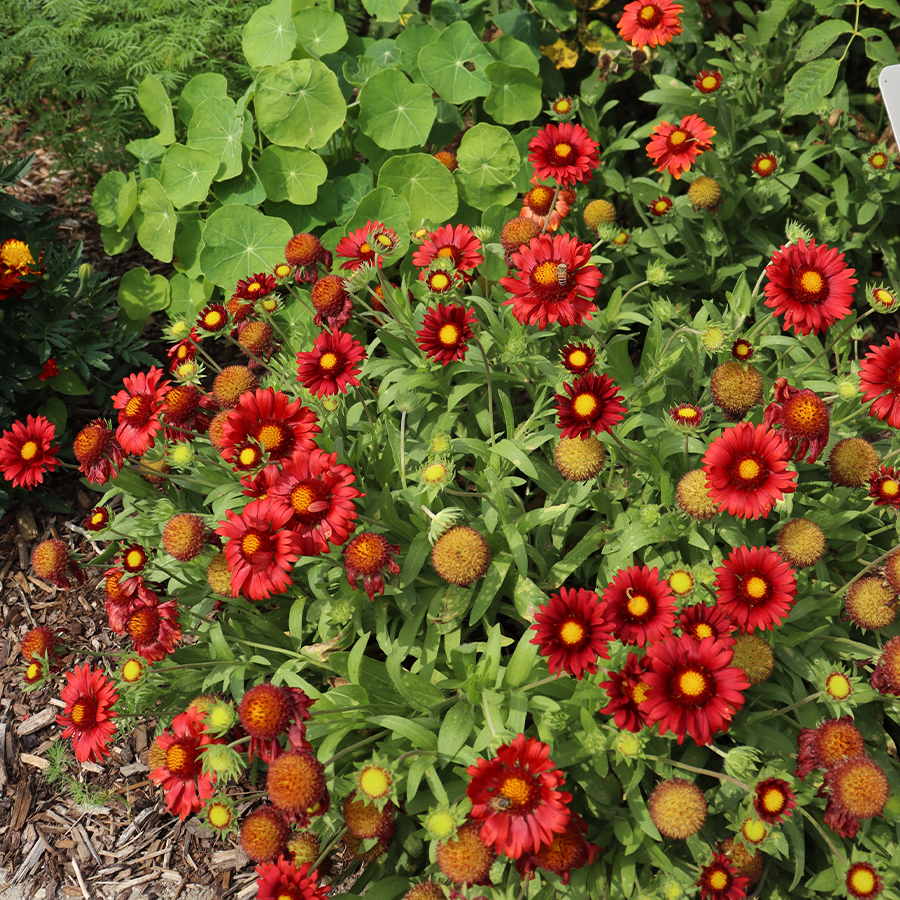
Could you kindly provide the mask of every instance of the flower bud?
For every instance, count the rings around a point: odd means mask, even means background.
[[[812,231],[806,228],[796,221],[789,219],[786,224],[785,229],[787,240],[790,244],[795,244],[802,240],[807,244],[813,236]]]
[[[646,272],[646,279],[652,286],[662,286],[671,283],[672,277],[668,271],[665,262],[659,260],[655,260],[648,265]]]

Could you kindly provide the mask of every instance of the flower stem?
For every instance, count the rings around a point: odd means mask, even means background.
[[[673,760],[669,758],[665,758],[652,755],[645,755],[645,759],[661,762],[691,772],[710,776],[731,783],[748,792],[751,790],[748,785],[730,776],[710,770],[696,767]]]
[[[316,871],[318,867],[337,843],[342,839],[344,835],[348,830],[346,826],[345,826],[339,830],[335,836],[322,851],[311,867],[309,871]]]
[[[821,697],[826,691],[820,691],[790,705],[772,712],[765,718],[773,718],[787,713]]]
[[[555,189],[550,207],[546,216],[540,233],[543,234],[546,232],[551,217],[554,211],[558,196],[561,189],[561,185],[557,184]]]
[[[816,820],[802,807],[797,807],[802,815],[806,817],[819,833],[836,857],[840,860],[842,864],[846,865],[846,859],[843,853],[835,845],[824,831]]]
[[[494,419],[492,393],[492,385],[490,368],[486,354],[480,341],[477,337],[473,336],[473,341],[478,348],[481,354],[485,368],[487,389],[488,401],[489,425],[490,437],[492,448],[495,444],[494,427]]]
[[[869,309],[842,330],[826,347],[826,348],[811,360],[793,377],[796,380],[821,358],[831,352],[839,340],[855,326],[874,313],[875,309]]]
[[[619,309],[623,305],[628,296],[633,292],[638,289],[651,283],[647,280],[646,280],[635,285],[626,292],[621,299],[619,303]]]
[[[222,369],[221,368],[212,357],[211,357],[200,347],[199,342],[189,337],[189,339],[196,349],[210,364],[214,368],[216,372],[221,373]]]
[[[870,563],[839,590],[835,596],[836,598],[842,596],[854,584],[868,572],[880,563],[896,550],[900,549],[900,544],[880,556],[874,561]]]
[[[371,415],[366,402],[361,393],[357,385],[353,385],[354,390],[356,393],[361,403],[366,414],[368,420],[372,428],[375,428],[374,422]]]
[[[405,431],[407,411],[404,409],[401,413],[400,440],[400,450],[399,471],[402,488],[406,489],[407,485],[405,467]]]
[[[617,434],[610,430],[609,433],[626,455],[633,455],[638,457],[649,464],[650,458],[642,452],[632,448],[628,448]]]
[[[386,729],[378,733],[360,741],[340,751],[329,759],[322,765],[327,768],[339,759],[359,748],[379,740],[391,733]]]

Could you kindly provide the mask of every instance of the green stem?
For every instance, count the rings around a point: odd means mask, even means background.
[[[398,764],[413,756],[422,755],[437,755],[436,751],[432,751],[423,749],[417,749],[406,752],[399,757],[394,761]]]
[[[641,451],[627,447],[619,436],[613,431],[608,432],[624,452],[627,455],[633,455],[638,457],[648,463],[651,461],[649,457]]]
[[[826,348],[804,366],[793,378],[795,381],[821,358],[831,352],[839,340],[855,326],[874,313],[875,309],[870,309],[857,318],[843,329],[826,347]]]
[[[405,430],[407,414],[405,409],[401,413],[400,442],[400,450],[399,471],[402,488],[406,489],[407,485],[405,467]]]
[[[561,185],[557,184],[555,189],[550,207],[547,216],[546,216],[540,233],[544,234],[549,224],[550,219],[554,211],[558,196],[561,189]]]
[[[314,872],[340,840],[341,840],[348,829],[345,826],[339,830],[335,836],[326,846],[322,851],[311,867],[309,871]]]
[[[623,305],[628,296],[633,292],[638,289],[651,283],[647,280],[646,280],[635,285],[626,292],[621,299],[619,306],[619,309]]]
[[[389,729],[385,729],[344,749],[333,756],[322,765],[327,768],[339,759],[359,748],[379,740],[391,733]]]
[[[200,346],[199,342],[189,337],[189,339],[196,349],[210,364],[214,368],[216,372],[221,373],[222,369]]]
[[[773,718],[787,713],[817,699],[823,695],[826,691],[820,691],[792,704],[772,712],[765,718]]]
[[[635,197],[633,201],[636,210],[643,223],[650,233],[658,249],[662,251],[664,248],[655,230],[647,218],[643,210]]]
[[[870,563],[864,568],[838,591],[834,598],[841,597],[847,590],[867,573],[884,560],[892,553],[900,548],[900,544],[880,556],[874,561]]]
[[[669,758],[665,758],[652,755],[645,755],[645,759],[661,762],[693,773],[707,775],[733,784],[749,793],[750,789],[748,785],[730,776],[710,770],[696,767],[673,760]]]
[[[802,807],[797,807],[802,815],[806,817],[819,833],[829,847],[842,864],[846,866],[846,859],[842,851],[838,849],[816,820]]]
[[[364,410],[371,427],[374,429],[375,425],[369,410],[367,404],[360,391],[358,385],[353,385],[354,390],[362,404]]]
[[[495,447],[494,423],[494,419],[492,393],[492,384],[490,368],[486,354],[480,340],[475,336],[473,336],[473,341],[480,351],[485,369],[488,400],[489,426],[491,445]]]

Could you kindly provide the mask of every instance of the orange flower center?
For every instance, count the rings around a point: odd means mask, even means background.
[[[450,285],[450,278],[444,273],[439,272],[437,273],[433,273],[430,279],[430,286],[433,291],[445,291]]]
[[[347,558],[354,568],[365,574],[373,575],[381,569],[387,562],[386,543],[380,536],[369,534],[361,536],[349,545],[347,549]]]
[[[586,365],[588,360],[587,354],[582,350],[573,350],[569,356],[569,362],[572,366],[580,368]]]
[[[571,620],[564,622],[559,631],[559,637],[562,643],[568,646],[572,646],[580,644],[586,635],[586,630],[582,623]]]
[[[143,396],[131,396],[127,402],[123,410],[125,418],[130,424],[137,425],[145,424],[149,420],[151,412],[149,399]]]
[[[594,415],[599,406],[598,402],[594,395],[589,393],[580,393],[574,399],[572,405],[573,410],[578,417],[587,419]]]
[[[326,352],[321,357],[319,361],[320,368],[329,373],[338,367],[338,359],[337,355],[331,352]]]
[[[761,470],[761,466],[759,462],[752,458],[747,458],[740,461],[737,467],[737,475],[743,480],[748,481],[752,481],[760,475]]]
[[[505,780],[500,791],[501,795],[511,801],[514,807],[519,807],[523,806],[528,802],[531,793],[529,784],[524,779],[517,777],[510,777]]]
[[[241,540],[241,548],[242,552],[246,557],[250,557],[259,550],[263,543],[260,536],[252,532],[244,535]]]
[[[686,670],[678,675],[677,679],[679,691],[688,698],[697,698],[703,695],[707,688],[707,681],[706,677],[703,673],[696,670]]]
[[[713,890],[720,891],[724,891],[729,883],[729,875],[724,869],[718,868],[712,871],[708,877],[708,883]]]
[[[145,607],[137,610],[128,621],[127,629],[131,637],[137,642],[149,642],[155,640],[159,634],[159,624],[160,616],[156,609],[151,607]]]
[[[282,427],[275,424],[268,424],[261,426],[257,434],[257,439],[268,452],[273,453],[279,451],[285,442],[285,435]]]
[[[640,680],[632,689],[631,697],[634,704],[638,705],[645,700],[650,691],[650,686]]]
[[[301,484],[294,488],[290,495],[290,502],[295,511],[302,514],[308,511],[310,504],[315,501],[316,495],[310,486]]]
[[[451,246],[446,246],[441,248],[437,252],[437,256],[443,258],[455,259],[455,248]]]
[[[311,480],[299,483],[292,489],[288,497],[291,507],[298,516],[304,517],[304,521],[308,524],[317,524],[329,509],[329,503],[324,499],[328,492],[321,481]]]
[[[30,461],[38,454],[38,444],[34,441],[27,441],[21,446],[20,455],[23,460]]]
[[[555,145],[554,148],[554,152],[558,158],[567,158],[572,152],[572,147],[567,143],[562,142]]]
[[[782,811],[786,804],[787,800],[785,795],[778,787],[771,787],[763,793],[762,804],[766,811],[770,813],[776,814]]]
[[[716,76],[708,75],[702,79],[701,84],[703,88],[710,91],[715,89],[717,87],[718,81],[715,77]]]
[[[553,198],[553,192],[545,187],[535,187],[527,194],[524,203],[539,215],[546,215],[550,210],[551,203]]]
[[[764,578],[757,576],[752,576],[744,582],[744,591],[751,597],[755,599],[759,599],[765,596],[768,588],[768,584]]]
[[[185,746],[181,741],[176,741],[166,750],[165,763],[166,767],[171,773],[177,777],[184,777],[190,774],[194,766],[196,759],[196,755],[192,748]]]
[[[669,143],[674,146],[679,146],[686,142],[689,136],[683,131],[677,128],[669,137]]]
[[[557,268],[557,263],[550,261],[544,261],[535,267],[532,273],[532,279],[540,285],[545,287],[557,284],[557,278],[556,274]]]
[[[438,334],[438,338],[441,344],[448,347],[452,347],[457,345],[460,339],[460,331],[455,325],[448,323],[441,327]]]
[[[700,622],[695,625],[693,635],[697,639],[702,639],[714,636],[714,632],[711,626],[707,623]]]
[[[819,273],[811,270],[806,270],[800,277],[800,285],[806,290],[811,293],[817,293],[822,290],[825,281]]]
[[[629,614],[634,617],[640,617],[646,615],[650,608],[650,601],[644,594],[631,594],[628,599],[626,604],[626,608]]]
[[[97,708],[97,701],[88,696],[83,696],[78,698],[73,705],[70,713],[70,717],[74,725],[82,727],[91,727],[94,725]]]
[[[358,251],[359,255],[370,254],[374,252],[371,247],[367,242],[363,242],[359,247]]]

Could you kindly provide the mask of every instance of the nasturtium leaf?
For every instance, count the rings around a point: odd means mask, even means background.
[[[289,61],[277,66],[263,69],[258,78],[254,101],[258,127],[269,140],[280,146],[316,149],[325,145],[334,132],[343,124],[346,111],[346,106],[335,75],[321,61],[307,59]]]
[[[289,149],[272,145],[263,150],[256,165],[256,169],[265,188],[266,196],[275,202],[287,200],[299,206],[315,203],[319,186],[326,181],[328,174],[327,166],[322,158],[314,152],[305,150]]]
[[[793,75],[785,90],[785,104],[782,111],[785,116],[803,115],[814,112],[817,107],[821,105],[834,87],[840,65],[840,60],[833,58],[814,60],[806,64]]]
[[[520,164],[520,154],[507,129],[485,123],[479,123],[464,135],[457,153],[459,168],[455,173],[460,189],[462,199],[471,206],[483,210],[495,204],[507,205],[515,199],[517,192],[512,180],[518,172]]]
[[[126,183],[120,192],[117,200],[116,209],[117,214],[115,225],[120,231],[124,227],[126,223],[132,216],[137,206],[137,181],[133,171],[129,176]]]
[[[353,92],[354,86],[349,82],[344,73],[344,65],[355,63],[355,59],[342,50],[338,52],[324,55],[321,60],[337,78],[338,84],[345,101],[349,99]]]
[[[201,102],[210,97],[224,98],[228,96],[228,85],[226,77],[219,73],[202,73],[191,78],[184,87],[181,92],[178,103],[178,117],[185,125],[189,125],[194,112]]]
[[[577,11],[574,5],[566,0],[533,0],[534,9],[559,32],[564,32],[575,27],[577,23]]]
[[[223,180],[234,177],[240,173],[242,168],[241,150],[242,119],[235,114],[235,103],[229,98],[210,97],[200,103],[195,111],[188,128],[187,146],[208,151],[218,158],[221,164],[214,180]]]
[[[485,73],[491,84],[491,90],[484,102],[484,109],[494,120],[502,124],[509,125],[524,121],[530,121],[537,117],[542,107],[542,80],[528,69],[497,61],[486,66]]]
[[[252,148],[257,146],[257,139],[254,124],[254,118],[251,112],[245,109],[242,113],[238,113],[236,108],[236,114],[242,118],[242,127],[241,140],[244,145]]]
[[[142,247],[162,262],[171,262],[173,254],[173,245],[176,222],[175,210],[161,183],[154,179],[147,179],[140,183],[138,191],[138,209],[135,214],[138,241]]]
[[[365,49],[364,56],[375,60],[379,67],[384,69],[394,67],[400,64],[400,51],[393,39],[381,39],[369,44]]]
[[[494,22],[504,35],[512,37],[532,48],[536,55],[540,53],[541,40],[540,35],[540,24],[531,13],[521,9],[513,9],[495,16]]]
[[[153,75],[147,75],[138,87],[137,96],[140,105],[150,123],[159,130],[159,134],[154,139],[165,145],[173,143],[176,139],[172,106],[166,90],[158,78]]]
[[[427,81],[446,102],[457,104],[488,95],[491,85],[484,73],[484,67],[493,61],[493,57],[483,46],[467,22],[457,22],[443,31],[436,41],[420,50],[418,61],[419,68]],[[475,65],[474,71],[468,71],[467,63]]]
[[[426,142],[436,115],[436,111],[431,89],[423,84],[412,84],[402,72],[395,69],[389,69],[378,73],[369,79],[359,94],[359,128],[382,148],[390,150],[403,149],[422,145]]]
[[[374,180],[372,172],[365,166],[361,171],[331,179],[338,203],[338,211],[334,220],[341,226],[349,220],[362,198],[374,188]]]
[[[237,204],[244,204],[256,207],[266,199],[266,190],[254,167],[247,162],[240,175],[216,184],[213,190],[213,195],[222,205]]]
[[[171,278],[170,283],[171,302],[168,307],[168,315],[170,320],[183,319],[191,322],[206,302],[206,296],[201,281],[193,280],[184,274],[178,273]]]
[[[369,14],[375,17],[376,21],[388,23],[397,21],[400,13],[406,5],[407,0],[363,0],[363,6]]]
[[[239,205],[227,205],[213,212],[207,220],[203,233],[204,246],[200,255],[201,268],[207,279],[225,289],[230,295],[237,281],[255,272],[268,271],[283,260],[285,246],[294,233],[289,224],[282,219],[269,217],[251,207]]]
[[[414,80],[420,82],[425,80],[418,65],[418,59],[419,53],[423,48],[432,44],[437,40],[441,33],[437,28],[427,25],[419,25],[407,26],[395,39],[395,44],[400,52],[400,61],[403,68]]]
[[[93,192],[92,205],[98,221],[101,226],[113,227],[117,226],[118,206],[118,198],[126,183],[126,177],[122,172],[112,171],[103,175],[98,182]]]
[[[275,0],[256,10],[247,22],[242,31],[242,49],[249,65],[253,68],[276,65],[289,59],[297,43],[297,33],[291,15],[291,0]]]
[[[148,164],[157,160],[161,159],[165,152],[165,146],[155,139],[140,139],[128,143],[125,147],[128,152],[135,156],[140,163]]]
[[[200,203],[207,198],[212,180],[216,174],[220,165],[219,158],[209,151],[176,143],[169,147],[162,161],[161,167],[160,182],[175,207],[180,208],[190,203]]]
[[[416,153],[390,158],[381,168],[378,181],[379,186],[390,188],[395,194],[404,198],[409,205],[410,220],[415,225],[425,221],[440,223],[447,221],[455,214],[458,204],[457,190],[453,176],[443,164],[429,154]]]
[[[539,74],[539,67],[540,53],[528,45],[504,33],[499,38],[484,45],[495,59],[505,63],[510,66],[526,68],[534,75]]]
[[[173,264],[176,269],[193,279],[201,275],[199,256],[202,245],[202,235],[203,225],[199,213],[192,215],[183,214],[179,218],[175,233]]]
[[[125,273],[120,280],[117,297],[118,305],[131,320],[142,322],[146,322],[152,312],[164,310],[170,303],[169,281],[163,275],[151,275],[145,267],[137,267]]]
[[[346,81],[353,86],[360,88],[368,82],[368,80],[384,69],[373,58],[365,56],[361,56],[354,59],[350,59],[344,62],[341,69],[341,73]]]
[[[437,114],[435,123],[429,135],[429,142],[434,146],[442,146],[452,141],[465,127],[457,107],[440,99],[435,101]]]
[[[309,52],[318,57],[338,51],[347,43],[348,35],[342,16],[334,11],[316,7],[301,12],[293,17],[298,42]]]
[[[126,252],[132,245],[136,232],[135,224],[133,219],[129,219],[120,231],[114,227],[101,226],[100,233],[104,250],[108,255],[113,256]]]
[[[388,258],[392,261],[402,259],[409,245],[409,227],[410,217],[409,206],[405,198],[396,195],[387,187],[380,186],[362,198],[344,227],[344,233],[349,233],[354,230],[365,226],[368,221],[379,221],[396,232],[399,243],[394,253]]]

